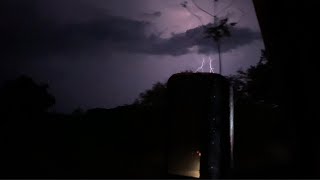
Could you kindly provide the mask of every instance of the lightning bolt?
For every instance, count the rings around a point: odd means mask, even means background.
[[[201,66],[198,68],[197,69],[195,72],[201,72],[199,71],[204,72],[205,58],[204,56],[202,59],[202,61]],[[214,73],[214,69],[212,63],[213,61],[209,55],[208,57],[209,61],[210,73]]]
[[[209,62],[210,68],[210,73],[214,73],[214,69],[212,65],[212,61],[213,61],[209,55],[210,64]]]
[[[195,71],[198,72],[201,70],[201,72],[203,72],[203,68],[205,61],[204,57],[203,59],[202,57],[202,63],[200,67]]]

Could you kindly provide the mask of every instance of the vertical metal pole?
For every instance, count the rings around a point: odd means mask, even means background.
[[[230,123],[230,166],[232,170],[234,166],[234,98],[233,87],[231,83],[230,83],[229,100],[229,105],[230,113],[229,117]]]
[[[219,58],[219,72],[222,76],[222,64],[221,55],[221,51],[220,40],[219,40],[215,43],[217,43],[217,46]]]
[[[222,76],[222,65],[221,54],[221,50],[220,39],[219,39],[216,41],[217,45],[218,54],[219,58],[218,56],[219,60],[219,72]],[[213,11],[214,21],[213,19],[214,23],[213,21],[214,26],[217,26],[218,20],[217,15],[216,17],[216,12],[218,8],[217,9],[218,3],[217,4],[218,0],[213,0],[213,5],[214,13]]]

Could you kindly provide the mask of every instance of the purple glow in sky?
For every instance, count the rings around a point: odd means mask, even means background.
[[[188,70],[195,71],[201,64],[203,59],[212,58],[213,68],[218,70],[217,54],[214,48],[210,43],[200,40],[199,36],[201,21],[181,6],[182,0],[32,0],[28,1],[18,0],[5,0],[0,3],[2,9],[0,19],[3,25],[0,36],[4,40],[1,44],[6,46],[2,60],[0,64],[1,80],[12,79],[20,74],[25,74],[30,76],[38,82],[48,82],[50,90],[57,100],[55,110],[69,112],[78,107],[86,109],[98,107],[111,108],[121,105],[132,103],[140,93],[150,88],[157,82],[165,82],[172,74]],[[234,30],[235,35],[222,44],[223,69],[224,75],[232,74],[241,68],[245,69],[259,60],[260,52],[264,47],[253,5],[251,0],[234,1],[231,7],[221,12],[220,16],[228,16],[231,21],[239,22]],[[212,18],[198,9],[188,0],[189,7],[201,20],[205,24],[212,22]],[[208,11],[213,12],[211,0],[194,0],[197,4]],[[218,9],[226,6],[233,0],[221,0]],[[204,71],[210,72],[209,64],[204,64]]]

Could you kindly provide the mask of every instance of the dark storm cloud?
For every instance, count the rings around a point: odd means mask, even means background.
[[[18,57],[46,55],[52,53],[70,53],[84,51],[89,51],[97,47],[103,43],[111,44],[118,48],[122,48],[123,44],[142,41],[145,39],[145,29],[149,24],[146,22],[135,21],[120,17],[116,17],[109,15],[104,15],[82,23],[75,23],[61,24],[52,16],[45,16],[41,13],[38,0],[32,0],[27,2],[14,0],[10,1],[5,1],[0,3],[2,12],[0,18],[2,25],[0,32],[1,45],[5,56],[13,56]]]
[[[244,45],[249,44],[254,41],[257,40],[261,39],[261,35],[260,32],[257,32],[245,27],[234,27],[230,29],[231,33],[231,37],[228,37],[222,38],[221,43],[221,52],[223,53],[240,47]],[[198,46],[198,53],[203,54],[217,53],[216,45],[213,40],[205,37],[205,28],[203,27],[197,27],[199,28],[192,29],[187,31],[184,38],[189,39],[191,39],[191,42],[193,46]]]
[[[157,35],[146,35],[146,31],[150,23],[106,14],[88,21],[79,23],[59,24],[52,17],[44,16],[38,10],[36,1],[27,2],[23,1],[13,1],[10,3],[2,3],[2,8],[6,7],[2,13],[1,19],[4,26],[0,31],[2,40],[0,44],[4,47],[4,54],[8,56],[36,56],[47,55],[51,53],[76,53],[84,51],[90,51],[103,45],[110,51],[120,51],[136,53],[159,55],[170,55],[177,56],[189,53],[192,47],[198,47],[198,53],[215,53],[215,49],[212,40],[204,38],[203,27],[198,27],[184,33],[174,34],[168,39],[161,38]],[[238,47],[249,43],[256,39],[260,38],[260,32],[254,32],[247,28],[236,28],[233,31],[233,37],[225,40],[223,43],[223,51],[225,52]],[[153,13],[153,15],[161,15],[160,11]]]
[[[142,15],[146,17],[157,18],[155,17],[159,17],[163,14],[159,11],[155,11],[157,12],[149,13],[143,13]]]
[[[190,51],[195,51],[201,54],[210,54],[217,53],[215,44],[213,40],[205,37],[206,36],[204,32],[205,28],[202,26],[187,31],[186,33],[173,34],[170,39],[158,39],[151,42],[152,45],[150,49],[147,50],[147,53],[154,54],[166,54],[176,56],[186,54],[192,52]],[[231,28],[232,37],[229,37],[222,40],[222,52],[227,52],[231,50],[250,43],[255,40],[262,38],[259,32],[255,32],[248,28],[237,27],[232,29]],[[198,48],[196,50],[192,50],[193,46]],[[156,37],[153,38],[156,39]]]

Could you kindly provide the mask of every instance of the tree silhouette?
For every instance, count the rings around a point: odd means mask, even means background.
[[[269,60],[268,62],[267,54],[265,50],[261,50],[261,56],[259,61],[257,65],[249,67],[246,71],[239,70],[237,74],[229,77],[230,81],[233,82],[234,87],[235,87],[238,99],[244,99],[252,101],[252,103],[262,103],[272,105],[277,107],[279,102],[279,94],[278,83],[274,77],[274,70],[273,65]]]
[[[21,76],[14,80],[7,81],[1,89],[0,91],[1,107],[1,111],[8,116],[13,116],[20,115],[18,116],[34,115],[46,112],[49,108],[55,104],[55,99],[52,95],[48,93],[48,84],[38,84],[33,81],[31,77],[25,76]]]
[[[246,71],[239,70],[236,75],[229,77],[235,89],[235,130],[236,154],[239,159],[235,161],[238,168],[237,173],[238,177],[249,178],[253,178],[266,177],[270,178],[281,177],[286,177],[290,174],[290,170],[293,159],[293,148],[292,130],[289,122],[283,118],[283,110],[281,98],[281,80],[273,62],[268,60],[268,53],[261,49],[261,58],[257,65],[249,67]],[[246,166],[251,168],[244,169]],[[259,166],[257,161],[260,162]]]
[[[218,0],[214,0],[212,1],[213,9],[213,13],[211,13],[207,11],[201,7],[193,0],[191,2],[200,10],[213,18],[213,22],[206,25],[203,24],[200,16],[197,15],[189,9],[187,0],[180,4],[183,8],[184,8],[199,20],[203,27],[204,27],[206,36],[208,38],[213,39],[214,42],[216,46],[218,52],[219,68],[219,73],[222,74],[222,66],[221,47],[222,39],[226,37],[231,37],[231,33],[230,29],[238,24],[236,23],[238,22],[229,22],[229,18],[227,17],[219,17],[218,15],[222,12],[229,8],[234,2],[235,1],[232,1],[225,7],[221,9],[217,9],[217,7],[219,2]],[[210,62],[210,68],[211,66],[211,60]]]
[[[143,106],[156,107],[162,107],[165,105],[166,101],[166,84],[164,84],[159,82],[155,84],[154,84],[152,88],[153,89],[147,90],[139,95],[139,97],[136,101],[135,103]]]
[[[21,76],[16,79],[8,81],[4,83],[0,90],[0,109],[1,115],[0,130],[0,142],[1,148],[0,152],[1,166],[3,169],[0,174],[0,178],[7,177],[35,177],[45,175],[49,170],[51,166],[47,160],[51,158],[49,155],[53,150],[47,150],[50,141],[49,136],[50,128],[50,123],[48,120],[49,114],[48,109],[55,104],[55,99],[48,91],[48,85],[44,84],[38,84],[31,78],[27,76]],[[37,171],[38,174],[34,173]]]

